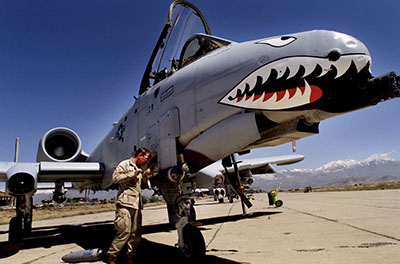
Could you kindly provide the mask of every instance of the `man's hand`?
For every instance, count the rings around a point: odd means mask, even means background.
[[[143,174],[145,177],[148,177],[152,175],[153,173],[151,169],[149,168],[145,170]]]
[[[139,168],[135,170],[135,176],[139,175],[139,174],[143,173],[143,170]]]

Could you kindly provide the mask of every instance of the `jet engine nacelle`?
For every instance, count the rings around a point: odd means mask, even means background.
[[[37,162],[46,161],[65,162],[76,161],[82,157],[82,144],[80,139],[76,132],[70,129],[62,127],[58,127],[50,130],[46,132],[40,141],[38,150],[37,155]]]

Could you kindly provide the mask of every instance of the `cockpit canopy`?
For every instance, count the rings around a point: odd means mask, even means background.
[[[217,49],[230,43],[229,41],[224,40],[214,37],[212,37],[207,23],[200,10],[192,4],[188,2],[180,0],[176,0],[170,6],[167,22],[163,29],[151,56],[145,71],[141,84],[139,94],[141,94],[158,82],[173,74],[176,71],[208,53],[213,50]]]
[[[227,45],[231,43],[227,41],[202,34],[196,34],[188,39],[182,49],[179,61],[179,68],[180,68],[194,61],[204,55],[214,50]]]

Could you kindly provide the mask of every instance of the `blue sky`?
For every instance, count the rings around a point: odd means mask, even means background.
[[[170,1],[164,1],[44,0],[1,0],[0,5],[0,99],[0,161],[13,161],[15,138],[20,137],[20,161],[35,161],[39,140],[46,131],[56,126],[66,126],[79,133],[85,152],[90,153],[134,100],[146,65],[165,20]],[[210,1],[191,1],[203,12],[214,35],[240,42],[255,39],[315,29],[328,29],[342,32],[355,36],[366,44],[372,56],[372,71],[375,76],[392,71],[400,73],[400,19],[400,2],[384,0],[378,1],[308,1],[226,0]],[[306,159],[294,167],[303,168],[316,168],[332,160],[345,159],[364,159],[374,154],[392,152],[392,157],[400,158],[400,123],[398,119],[400,111],[400,98],[366,109],[324,121],[320,126],[320,134],[297,141],[297,153],[306,155]],[[249,157],[291,154],[291,144],[286,144],[280,147],[257,149]]]

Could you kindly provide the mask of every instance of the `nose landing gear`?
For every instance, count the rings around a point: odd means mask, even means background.
[[[206,249],[204,239],[199,229],[193,225],[193,223],[189,221],[189,216],[182,216],[176,224],[176,226],[178,233],[178,243],[176,244],[177,248],[181,251],[186,258],[196,260],[205,256]]]
[[[194,199],[189,200],[185,201],[181,208],[180,217],[175,226],[177,228],[178,236],[178,242],[176,246],[182,253],[185,257],[191,260],[197,260],[205,256],[206,247],[204,239],[199,229],[195,226],[196,216],[194,205]]]

